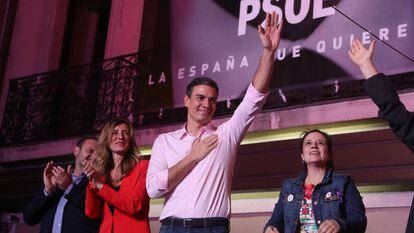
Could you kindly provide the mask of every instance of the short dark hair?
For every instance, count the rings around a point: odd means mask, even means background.
[[[80,148],[81,149],[83,145],[86,140],[93,140],[97,141],[97,138],[93,136],[86,136],[79,138],[76,144],[76,146]]]
[[[206,77],[196,77],[198,78],[194,78],[187,86],[186,90],[186,94],[188,97],[192,97],[191,96],[193,89],[194,86],[202,85],[206,85],[212,87],[216,90],[218,96],[219,91],[218,87],[215,81],[210,78]]]
[[[309,129],[302,132],[300,138],[300,150],[302,154],[303,152],[303,144],[306,137],[308,135],[315,132],[319,133],[324,136],[327,146],[330,158],[330,159],[328,162],[328,167],[333,169],[334,167],[333,159],[332,154],[333,149],[332,148],[332,139],[330,135],[318,129]],[[306,165],[305,163],[305,167],[306,169]]]

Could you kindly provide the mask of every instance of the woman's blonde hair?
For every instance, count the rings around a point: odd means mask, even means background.
[[[98,141],[96,152],[96,157],[95,164],[98,171],[102,173],[104,177],[105,183],[112,183],[113,181],[110,174],[111,170],[114,168],[114,162],[111,151],[109,147],[115,127],[122,124],[125,124],[129,130],[130,140],[128,151],[125,156],[120,165],[121,178],[128,174],[139,161],[141,157],[141,155],[133,134],[133,127],[130,121],[124,118],[113,118],[106,123],[101,132]]]

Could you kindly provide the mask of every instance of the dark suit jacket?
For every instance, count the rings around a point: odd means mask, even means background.
[[[399,139],[414,153],[414,113],[407,111],[404,105],[400,100],[397,93],[394,89],[393,85],[390,79],[384,76],[384,74],[380,73],[370,78],[364,82],[365,89],[373,101],[379,108],[379,117],[386,119],[389,123],[390,127]],[[406,233],[414,233],[414,198],[413,200],[406,229]]]
[[[89,182],[85,176],[78,185],[74,184],[70,192],[64,197],[68,200],[64,208],[61,232],[64,233],[81,233],[98,232],[99,226],[99,221],[90,219],[84,214],[84,207],[86,192],[86,186]],[[28,225],[34,225],[41,223],[40,233],[51,233],[52,230],[55,212],[60,199],[64,193],[63,191],[59,189],[48,196],[45,196],[44,191],[44,187],[42,187],[35,195],[31,202],[26,207],[23,213],[24,222]]]

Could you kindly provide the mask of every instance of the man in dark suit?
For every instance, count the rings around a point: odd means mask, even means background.
[[[43,187],[37,192],[32,200],[26,207],[23,214],[24,220],[27,225],[34,225],[41,223],[40,233],[77,233],[98,232],[99,222],[88,218],[85,214],[84,208],[85,198],[85,191],[88,180],[83,172],[83,166],[84,162],[91,159],[94,154],[97,144],[97,138],[89,137],[79,139],[73,152],[75,159],[75,167],[72,173],[71,164],[65,169],[60,166],[55,166],[52,161],[47,163],[43,173]]]

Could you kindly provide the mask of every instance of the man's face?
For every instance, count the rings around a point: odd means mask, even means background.
[[[97,145],[97,140],[91,139],[86,139],[81,147],[82,148],[76,147],[74,154],[75,154],[76,164],[76,166],[84,167],[82,165],[84,161],[88,161],[92,159],[94,155],[95,150]]]
[[[186,95],[184,98],[185,105],[188,109],[187,122],[194,122],[199,124],[204,125],[208,124],[211,120],[214,114],[216,109],[217,99],[217,94],[216,89],[212,87],[207,85],[198,85],[193,87],[192,92],[190,98]]]

